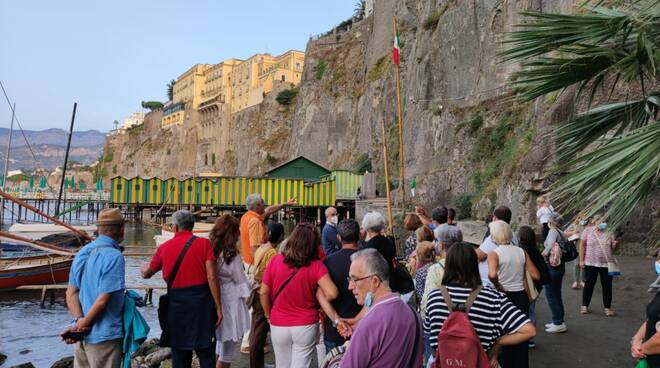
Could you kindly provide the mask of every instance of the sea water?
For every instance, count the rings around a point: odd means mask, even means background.
[[[47,299],[44,309],[40,308],[39,292],[31,293],[31,297],[26,298],[24,293],[18,294],[14,292],[0,292],[0,353],[7,355],[7,360],[2,366],[12,366],[17,364],[31,362],[36,367],[50,367],[53,363],[61,358],[73,355],[73,345],[68,345],[61,341],[59,334],[71,323],[72,317],[68,312],[63,298],[60,293],[56,299],[56,303],[51,306]],[[157,274],[148,280],[143,280],[140,275],[140,264],[149,261],[150,257],[126,257],[126,285],[164,285],[161,274]],[[150,226],[137,226],[128,224],[126,229],[124,245],[142,245],[152,247],[156,246],[152,237],[160,231]],[[138,309],[151,327],[149,338],[160,337],[160,332],[157,316],[157,307],[158,297],[165,291],[161,290],[154,290],[153,305]],[[127,253],[148,252],[153,249],[142,248],[125,250]],[[137,291],[142,294],[142,290]]]

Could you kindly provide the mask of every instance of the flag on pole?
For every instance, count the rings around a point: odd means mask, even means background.
[[[393,56],[394,64],[398,65],[399,63],[400,48],[400,44],[399,33],[397,29],[395,29],[395,35],[393,49]]]

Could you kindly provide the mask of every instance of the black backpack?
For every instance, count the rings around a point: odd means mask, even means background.
[[[561,259],[562,263],[573,261],[577,258],[579,254],[577,248],[576,240],[568,240],[564,234],[560,231],[558,231],[559,235],[558,243],[562,251]]]

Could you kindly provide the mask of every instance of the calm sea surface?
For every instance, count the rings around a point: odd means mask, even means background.
[[[70,322],[72,318],[68,313],[62,296],[58,296],[55,304],[51,305],[47,302],[44,309],[39,308],[39,292],[28,295],[11,292],[0,292],[0,352],[8,356],[7,360],[2,366],[10,366],[22,363],[31,362],[37,367],[49,367],[60,358],[73,355],[73,347],[65,344],[59,339],[59,334]],[[143,280],[139,274],[140,263],[149,261],[149,257],[126,257],[126,285],[164,285],[161,274],[157,274],[149,280]],[[126,231],[124,245],[137,245],[156,246],[152,237],[160,231],[152,227],[128,225]],[[157,318],[157,306],[142,307],[140,311],[151,327],[150,337],[159,337],[160,333]],[[153,299],[156,305],[160,292],[155,290]],[[136,252],[140,249],[127,249],[126,252]],[[143,249],[142,252],[151,252],[151,249]]]

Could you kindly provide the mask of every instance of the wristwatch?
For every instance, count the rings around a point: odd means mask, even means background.
[[[82,319],[84,317],[82,316],[78,317],[77,317],[72,320],[72,324],[75,324],[73,325],[77,324],[78,320]]]
[[[334,319],[336,320],[332,320],[332,326],[335,328],[337,328],[339,322],[339,318]]]

